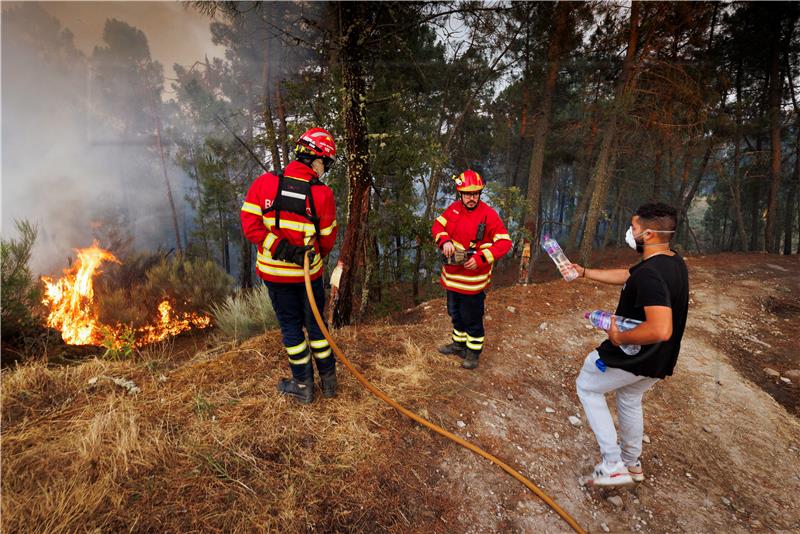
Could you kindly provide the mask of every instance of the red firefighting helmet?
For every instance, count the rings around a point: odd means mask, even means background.
[[[336,156],[336,148],[334,140],[331,134],[327,131],[321,128],[311,128],[301,135],[298,140],[296,145],[295,152],[297,155],[306,154],[313,156],[335,160]]]
[[[484,182],[481,176],[477,172],[470,170],[466,170],[457,177],[455,178],[456,188],[457,192],[476,192],[481,191],[484,187]]]

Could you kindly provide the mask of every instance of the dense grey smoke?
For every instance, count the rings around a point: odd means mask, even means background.
[[[3,5],[2,20],[2,230],[4,238],[14,235],[14,219],[27,219],[39,225],[39,235],[32,259],[32,268],[38,273],[55,273],[64,267],[74,248],[89,246],[94,237],[104,237],[103,227],[130,231],[136,248],[174,247],[175,242],[163,176],[152,137],[126,133],[119,123],[135,123],[147,111],[143,109],[122,110],[131,116],[119,115],[119,110],[112,116],[100,105],[91,60],[74,47],[73,35],[36,3]],[[183,232],[187,221],[183,172],[172,165],[168,168]]]

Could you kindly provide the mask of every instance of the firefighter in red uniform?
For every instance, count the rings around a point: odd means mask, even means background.
[[[485,185],[480,175],[473,170],[466,170],[454,180],[460,199],[451,204],[434,222],[432,232],[435,242],[442,252],[444,262],[439,283],[447,290],[447,310],[453,324],[452,343],[440,348],[439,353],[453,354],[463,358],[462,366],[467,369],[475,369],[484,344],[484,328],[483,324],[485,289],[490,283],[493,264],[510,250],[512,242],[508,233],[498,214],[479,198]]]
[[[304,285],[303,259],[306,252],[311,250],[310,272],[314,297],[319,308],[324,308],[325,298],[322,280],[323,270],[322,258],[330,253],[335,243],[337,230],[335,201],[332,190],[319,180],[335,161],[336,149],[332,135],[322,128],[312,128],[300,136],[295,148],[295,158],[279,174],[265,173],[255,180],[248,191],[241,212],[241,221],[245,237],[257,246],[257,271],[267,287],[279,324],[292,375],[292,379],[282,378],[278,384],[278,391],[302,403],[312,403],[314,398],[314,371],[312,356],[317,368],[324,397],[334,397],[336,392],[335,360],[329,345],[312,316]],[[304,326],[308,333],[308,342],[303,331]]]

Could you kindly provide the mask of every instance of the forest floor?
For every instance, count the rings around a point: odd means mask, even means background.
[[[340,367],[340,396],[299,407],[275,394],[275,382],[287,373],[279,333],[273,331],[235,347],[202,335],[145,350],[131,361],[114,362],[92,359],[70,367],[32,363],[2,371],[2,530],[50,532],[101,531],[160,532],[569,532],[568,526],[529,491],[489,462],[413,423],[367,393]],[[462,370],[457,359],[438,355],[435,347],[448,341],[450,327],[441,298],[373,323],[338,330],[333,334],[352,362],[379,387],[411,409],[493,453],[526,475],[591,532],[797,532],[800,528],[800,373],[800,304],[800,258],[754,254],[687,257],[691,289],[689,320],[675,373],[645,395],[644,482],[628,489],[588,490],[578,483],[598,460],[598,449],[575,392],[574,382],[584,358],[605,336],[586,326],[582,311],[615,308],[620,288],[579,281],[568,284],[559,279],[523,287],[494,287],[487,298],[486,347],[477,371]],[[112,378],[130,378],[141,391],[132,396]],[[632,258],[621,254],[602,266],[625,266]],[[567,420],[572,414],[581,420],[576,427]]]

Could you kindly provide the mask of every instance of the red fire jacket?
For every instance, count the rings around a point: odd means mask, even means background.
[[[276,227],[275,211],[262,212],[272,205],[277,193],[279,177],[270,173],[265,173],[255,180],[248,191],[241,209],[241,224],[246,238],[257,246],[258,252],[256,265],[259,276],[264,280],[281,283],[296,283],[303,282],[303,270],[301,266],[272,258],[280,239],[286,239],[292,244],[298,246],[310,244],[316,232],[312,222],[301,215],[282,210],[280,216],[280,228]],[[314,185],[311,189],[320,230],[314,245],[316,256],[310,267],[311,278],[316,279],[322,276],[322,257],[327,256],[335,245],[337,229],[335,202],[332,190],[327,185]],[[317,176],[311,168],[297,161],[291,161],[284,170],[285,179],[308,181]],[[310,209],[307,201],[307,210],[310,215]]]
[[[433,222],[432,233],[436,244],[441,248],[447,241],[451,241],[457,250],[467,250],[471,243],[478,252],[474,257],[478,264],[477,270],[468,270],[460,265],[443,265],[440,284],[448,290],[464,294],[476,294],[482,291],[490,284],[493,263],[511,249],[512,241],[498,214],[481,200],[474,210],[470,211],[465,208],[462,202],[458,200],[452,204]],[[486,227],[483,239],[474,243],[480,222],[485,222]]]

